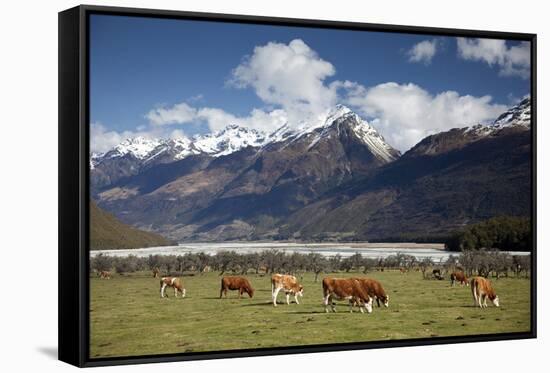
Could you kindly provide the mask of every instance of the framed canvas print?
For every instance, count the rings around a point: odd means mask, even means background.
[[[536,337],[536,182],[536,35],[526,34],[105,7],[81,6],[59,13],[59,358],[76,366],[90,366],[391,347],[528,338]]]

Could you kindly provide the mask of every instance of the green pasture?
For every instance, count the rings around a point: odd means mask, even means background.
[[[492,280],[501,303],[500,309],[491,305],[486,309],[474,308],[469,287],[450,287],[449,281],[424,280],[420,271],[402,274],[398,271],[370,272],[367,276],[381,281],[390,297],[390,308],[374,307],[373,314],[349,313],[347,304],[343,302],[336,306],[337,313],[325,313],[322,298],[321,276],[316,283],[312,273],[303,274],[304,297],[300,299],[301,304],[284,305],[284,293],[279,293],[279,305],[275,308],[271,303],[270,276],[247,275],[256,291],[252,300],[246,295],[239,299],[237,292],[231,292],[227,299],[219,299],[220,276],[216,273],[182,277],[187,291],[186,298],[175,298],[172,289],[167,289],[169,299],[161,299],[159,293],[159,280],[152,277],[150,273],[135,273],[123,276],[115,275],[110,281],[94,277],[90,279],[91,293],[90,311],[91,325],[90,353],[92,358],[150,354],[158,354],[334,343],[480,334],[530,331],[530,283],[529,279],[504,278]],[[366,276],[361,273],[338,273],[325,276],[344,277]]]

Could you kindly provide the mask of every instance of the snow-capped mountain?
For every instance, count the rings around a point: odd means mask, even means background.
[[[511,108],[504,113],[499,116],[492,124],[493,127],[498,128],[503,128],[507,127],[516,126],[530,127],[531,123],[531,102],[530,98],[526,98],[517,105]]]
[[[491,135],[505,128],[515,128],[513,127],[529,129],[530,128],[531,120],[531,103],[530,98],[526,98],[516,105],[510,108],[491,123],[487,124],[479,124],[467,128],[465,134],[473,133],[474,134],[481,137]]]
[[[255,130],[242,127],[235,125],[230,125],[222,130],[207,135],[194,137],[193,144],[198,151],[215,156],[216,157],[233,153],[247,147],[258,147],[263,146],[267,137],[265,134]]]
[[[424,154],[431,155],[435,155],[455,149],[461,148],[467,145],[480,140],[499,136],[511,130],[522,132],[530,129],[531,115],[531,105],[530,98],[526,98],[517,105],[512,107],[507,110],[491,123],[485,124],[477,124],[473,126],[460,128],[455,128],[448,131],[442,132],[426,137],[405,154],[409,156],[420,155]]]
[[[338,104],[327,113],[325,119],[311,123],[302,123],[292,129],[287,123],[266,137],[268,138],[264,145],[286,141],[291,142],[302,140],[305,138],[310,142],[309,149],[313,148],[319,141],[333,135],[333,129],[345,123],[362,143],[368,147],[370,151],[383,161],[389,162],[394,160],[399,156],[399,152],[394,149],[384,140],[383,136],[379,133],[366,121],[348,107],[344,105]]]
[[[104,154],[101,158],[115,158],[122,157],[128,154],[133,156],[138,159],[142,160],[148,157],[154,149],[162,143],[162,140],[158,139],[152,139],[141,136],[138,137],[126,139],[111,150]]]
[[[222,130],[206,135],[197,135],[190,139],[186,137],[181,137],[174,139],[151,139],[143,137],[130,138],[125,140],[106,153],[101,154],[92,152],[90,160],[90,166],[93,170],[98,164],[107,159],[121,158],[126,156],[130,156],[146,164],[163,157],[167,157],[174,161],[183,159],[190,155],[203,154],[207,154],[216,157],[229,154],[249,146],[256,147],[262,146],[266,139],[266,135],[253,129],[249,129],[235,125],[230,125]]]
[[[393,161],[399,156],[399,152],[388,144],[380,133],[375,130],[369,123],[347,107],[343,105],[337,105],[334,109],[330,111],[322,127],[319,137],[316,141],[328,135],[331,127],[340,125],[344,123],[348,125],[359,140],[366,145],[373,154],[384,161],[389,162]]]
[[[205,154],[215,157],[227,155],[247,147],[263,147],[267,145],[287,141],[295,141],[309,135],[313,144],[322,138],[330,135],[329,129],[344,121],[350,125],[356,135],[372,152],[385,161],[390,161],[396,158],[395,150],[385,142],[383,137],[363,119],[346,106],[338,105],[328,112],[325,120],[309,124],[304,123],[293,128],[286,124],[269,134],[236,125],[229,125],[223,129],[207,135],[197,135],[191,138],[183,137],[175,139],[160,139],[140,137],[126,139],[111,150],[103,154],[95,153],[91,155],[90,168],[93,169],[104,160],[130,156],[146,164],[164,158],[174,161],[183,159],[190,155]]]

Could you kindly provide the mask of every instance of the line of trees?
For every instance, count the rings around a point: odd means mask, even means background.
[[[358,253],[345,258],[339,255],[327,257],[317,253],[302,254],[298,253],[289,254],[279,250],[267,250],[262,252],[248,253],[238,253],[234,251],[224,251],[211,255],[203,253],[189,253],[182,255],[151,255],[147,257],[130,256],[124,257],[109,256],[100,254],[90,259],[90,272],[110,271],[114,270],[120,274],[157,269],[162,273],[168,275],[180,275],[186,273],[200,273],[216,271],[221,275],[226,273],[239,274],[255,273],[262,274],[281,273],[299,275],[305,272],[315,273],[315,282],[322,273],[339,272],[359,272],[382,271],[390,269],[400,269],[405,272],[413,270],[420,271],[426,279],[431,268],[440,268],[445,273],[460,267],[470,275],[477,274],[488,277],[491,273],[497,276],[507,275],[510,270],[518,275],[522,273],[529,274],[530,268],[530,256],[513,256],[496,251],[476,250],[466,250],[457,256],[451,255],[446,262],[435,262],[430,258],[418,259],[414,256],[401,253],[383,258],[367,258]]]
[[[531,222],[529,218],[503,216],[501,217],[496,217],[480,223],[468,226],[463,230],[455,233],[445,240],[445,245],[448,250],[455,251],[471,250],[484,248],[501,250],[506,251],[531,251],[533,243],[532,238]]]

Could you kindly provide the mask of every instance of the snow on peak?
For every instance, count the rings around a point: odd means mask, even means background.
[[[288,122],[269,134],[234,124],[229,125],[221,130],[205,135],[196,135],[191,139],[184,136],[179,138],[169,139],[152,139],[141,136],[126,139],[105,154],[92,154],[90,160],[90,169],[94,168],[105,159],[122,157],[129,154],[143,162],[148,163],[162,156],[168,156],[175,160],[179,160],[195,154],[206,154],[216,157],[229,154],[248,147],[261,147],[274,143],[290,140],[291,142],[310,134],[315,134],[311,139],[311,146],[329,133],[330,129],[344,123],[352,129],[358,139],[371,149],[372,153],[386,161],[393,161],[399,153],[388,145],[380,134],[364,120],[349,108],[343,105],[337,105],[322,116],[309,122],[304,122],[292,127]]]
[[[146,138],[142,136],[139,136],[134,138],[130,138],[125,140],[116,146],[115,145],[114,149],[105,154],[107,157],[112,158],[121,157],[130,154],[140,160],[146,158],[155,148],[161,144],[162,140],[158,139],[152,139]]]
[[[338,105],[330,114],[327,118],[327,122],[332,121],[330,125],[332,125],[332,122],[345,120],[346,122],[356,135],[370,150],[374,154],[379,158],[387,162],[390,162],[396,159],[399,153],[385,141],[384,137],[364,119],[347,107],[343,105]]]
[[[526,98],[516,105],[510,108],[502,114],[490,124],[478,124],[473,126],[467,127],[465,133],[474,134],[481,137],[489,135],[504,128],[515,127],[530,128],[531,122],[531,102],[530,98]]]
[[[266,142],[266,135],[256,130],[243,127],[236,125],[229,125],[223,129],[207,135],[197,136],[194,137],[194,147],[200,151],[217,157],[218,156],[226,155],[247,147],[260,147]]]
[[[501,128],[513,126],[518,126],[530,127],[531,119],[531,102],[530,98],[526,98],[517,105],[511,108],[499,116],[491,125],[496,128]]]
[[[351,109],[344,105],[340,104],[339,104],[330,110],[327,116],[325,121],[325,125],[329,125],[336,120],[344,117],[350,114],[355,114]]]

